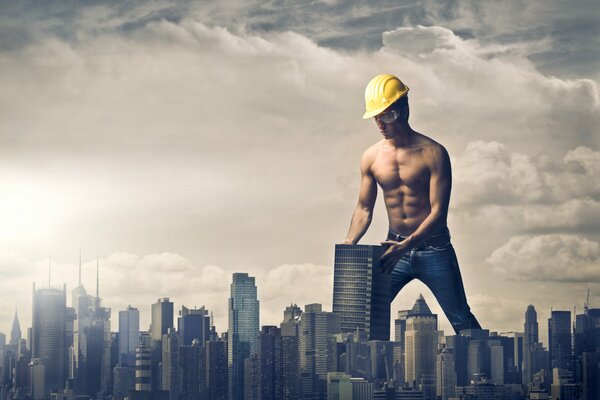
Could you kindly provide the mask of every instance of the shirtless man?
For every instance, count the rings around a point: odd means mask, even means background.
[[[358,203],[344,244],[356,244],[365,233],[370,225],[377,194],[377,184],[382,188],[389,224],[388,238],[382,244],[388,247],[380,259],[380,265],[384,272],[391,274],[392,300],[405,285],[413,279],[419,279],[428,286],[438,301],[457,334],[464,329],[481,329],[467,302],[456,256],[450,241],[447,219],[451,188],[451,167],[448,153],[444,147],[430,138],[413,130],[409,124],[408,88],[397,77],[390,75],[379,75],[371,80],[365,91],[366,111],[363,118],[374,118],[383,138],[364,152],[361,161],[361,180]]]

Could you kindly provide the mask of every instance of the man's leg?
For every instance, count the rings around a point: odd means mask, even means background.
[[[440,249],[436,249],[429,247],[423,251],[418,251],[415,256],[417,258],[413,261],[416,272],[416,277],[428,286],[436,298],[457,334],[464,329],[482,329],[475,316],[471,312],[466,297],[457,259],[453,248],[450,243]]]
[[[402,288],[414,278],[413,273],[411,269],[411,254],[410,252],[403,255],[401,259],[397,262],[391,274],[391,289],[390,304]]]

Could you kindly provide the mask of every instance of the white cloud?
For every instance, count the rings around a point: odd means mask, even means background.
[[[575,282],[600,282],[600,243],[577,235],[565,235],[551,234],[528,237],[520,236],[511,238],[506,244],[494,251],[486,261],[491,264],[495,272],[510,280],[534,281]]]

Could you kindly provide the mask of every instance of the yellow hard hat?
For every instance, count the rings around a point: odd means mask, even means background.
[[[409,88],[405,85],[395,76],[388,74],[382,74],[373,78],[368,84],[365,90],[365,105],[366,111],[362,119],[367,119],[375,116],[379,114],[387,108],[393,103],[408,92]]]

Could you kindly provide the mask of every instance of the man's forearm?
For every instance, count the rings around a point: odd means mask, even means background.
[[[447,214],[439,212],[431,212],[428,217],[424,219],[417,229],[410,235],[406,239],[410,244],[411,248],[418,245],[429,238],[433,234],[446,225]]]
[[[346,238],[344,242],[346,244],[356,244],[362,237],[366,232],[371,222],[372,218],[372,211],[367,210],[359,208],[357,208],[354,213],[351,222],[349,230]]]

